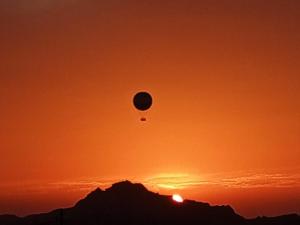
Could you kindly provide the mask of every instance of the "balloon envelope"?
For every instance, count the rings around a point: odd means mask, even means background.
[[[140,92],[136,94],[133,99],[133,103],[135,107],[139,110],[144,111],[150,108],[152,104],[152,98],[150,94],[146,92]]]

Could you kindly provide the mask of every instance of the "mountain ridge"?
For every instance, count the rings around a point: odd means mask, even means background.
[[[82,225],[117,225],[121,224],[144,225],[161,225],[165,224],[180,225],[192,225],[196,224],[213,225],[292,225],[300,224],[300,216],[296,214],[284,215],[276,217],[259,217],[252,219],[246,219],[236,213],[229,205],[213,206],[207,203],[199,202],[192,200],[184,200],[183,203],[177,203],[172,200],[172,196],[166,195],[162,195],[147,190],[144,185],[126,180],[114,184],[110,187],[104,190],[97,188],[76,203],[73,207],[61,209],[57,209],[47,213],[30,215],[25,217],[19,217],[12,215],[0,215],[0,225]]]

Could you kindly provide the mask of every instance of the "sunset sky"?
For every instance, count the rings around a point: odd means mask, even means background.
[[[185,198],[217,204],[229,204],[241,215],[249,217],[300,212],[300,1],[295,0],[60,0],[0,0],[0,214],[9,213],[21,215],[47,211],[59,207],[69,207],[96,187],[106,188],[115,182],[126,179],[145,184],[150,190],[164,194],[179,193]],[[140,122],[140,113],[133,107],[132,100],[135,93],[142,90],[150,91],[154,100],[150,110],[146,112],[147,122]]]

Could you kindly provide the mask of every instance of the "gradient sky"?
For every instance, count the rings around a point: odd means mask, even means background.
[[[127,179],[143,183],[151,190],[165,194],[180,193],[185,197],[216,204],[229,204],[242,216],[273,215],[295,212],[300,213],[300,19],[300,0],[207,0],[203,1],[181,0],[26,0],[0,0],[0,7],[0,181],[0,213],[14,213],[20,215],[50,210],[54,208],[71,206],[98,185],[104,188],[116,181]],[[139,90],[148,90],[154,97],[153,107],[146,114],[148,120],[145,124],[139,121],[140,114],[132,107],[132,96]]]

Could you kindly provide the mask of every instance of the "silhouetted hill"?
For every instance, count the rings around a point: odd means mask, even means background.
[[[256,217],[258,218],[248,220],[249,223],[247,224],[256,225],[300,225],[300,216],[296,214],[288,214],[290,215],[285,215],[274,217]]]
[[[21,221],[22,219],[14,215],[0,215],[0,223],[1,225],[4,224],[10,224],[14,223],[14,224]]]
[[[270,218],[263,217],[249,220],[247,220],[235,213],[233,209],[229,206],[210,206],[209,204],[186,200],[182,203],[177,203],[172,200],[171,196],[160,195],[149,191],[141,184],[134,184],[128,181],[124,181],[112,185],[112,186],[104,191],[98,188],[89,194],[83,199],[76,203],[74,207],[63,209],[58,209],[48,213],[32,215],[22,218],[11,216],[0,216],[0,225],[57,225],[61,224],[68,225],[159,225],[247,225],[295,225],[300,224],[300,219],[298,215],[292,215]]]

